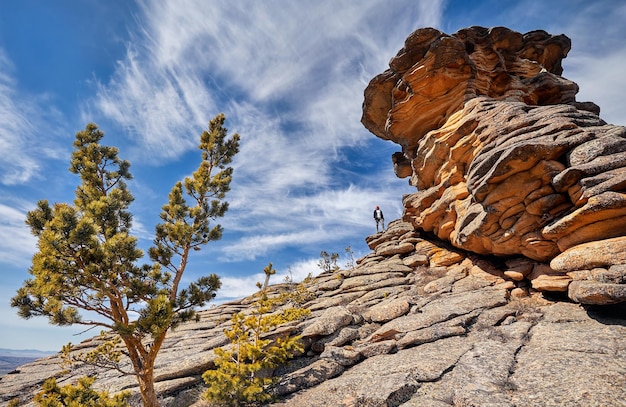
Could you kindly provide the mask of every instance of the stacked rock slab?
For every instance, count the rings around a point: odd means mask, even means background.
[[[398,177],[408,177],[418,191],[404,197],[404,218],[418,230],[429,232],[461,249],[480,254],[503,256],[522,256],[550,264],[535,284],[537,288],[552,291],[570,290],[570,299],[584,303],[612,303],[626,301],[623,267],[615,267],[626,262],[626,127],[606,124],[599,116],[599,108],[592,102],[576,102],[577,84],[562,77],[561,61],[570,50],[570,40],[565,36],[536,31],[523,34],[501,27],[492,28],[470,27],[451,35],[429,28],[417,30],[408,37],[404,46],[390,62],[388,70],[372,79],[365,91],[362,123],[376,136],[399,144],[402,150],[391,157]],[[600,267],[598,272],[584,272]]]
[[[289,364],[273,372],[280,380],[271,390],[277,398],[277,406],[289,407],[364,406],[498,406],[505,407],[539,405],[621,406],[626,382],[626,326],[621,311],[604,306],[594,311],[575,303],[551,300],[529,287],[526,277],[543,263],[523,258],[503,262],[464,252],[415,231],[410,223],[399,220],[391,223],[386,231],[366,238],[372,250],[351,269],[323,273],[305,283],[312,297],[303,305],[312,312],[303,322],[282,325],[266,337],[273,338],[289,333],[301,335],[305,351]],[[163,407],[209,407],[200,397],[205,388],[200,375],[206,370],[215,368],[215,347],[229,345],[222,331],[230,325],[230,315],[236,312],[250,312],[251,297],[200,311],[201,321],[185,323],[169,333],[156,362],[156,387]],[[84,366],[67,371],[57,354],[21,367],[0,379],[0,406],[18,398],[23,405],[32,406],[32,398],[46,378],[53,376],[62,384],[70,383],[83,374],[96,375],[95,387],[114,393],[127,388],[134,393],[133,406],[139,403],[135,379],[112,371],[100,371]],[[77,345],[84,351],[92,350],[102,340],[97,337]],[[269,287],[269,294],[292,288],[288,283]]]
[[[378,136],[398,142],[403,150],[392,157],[397,174],[410,176],[419,191],[404,198],[404,218],[390,223],[387,230],[365,238],[371,250],[350,269],[324,273],[304,283],[312,297],[303,306],[312,312],[304,321],[286,324],[267,334],[268,339],[288,334],[300,335],[306,352],[272,373],[281,379],[271,390],[281,407],[369,406],[623,406],[626,383],[626,292],[626,253],[624,239],[606,219],[620,223],[621,173],[618,157],[623,151],[624,128],[603,124],[594,105],[575,103],[576,85],[560,77],[562,59],[569,49],[569,39],[540,32],[522,35],[506,29],[469,28],[450,37],[430,28],[413,33],[389,70],[375,78],[365,92],[364,124]],[[251,312],[252,297],[200,311],[200,321],[185,323],[168,333],[155,367],[156,387],[162,407],[204,407],[202,372],[215,368],[215,348],[229,345],[224,333],[234,312]],[[19,406],[34,406],[33,398],[47,377],[55,377],[61,385],[75,382],[79,376],[94,375],[96,388],[113,393],[127,389],[133,393],[133,407],[140,402],[134,378],[81,365],[68,371],[58,354],[20,367],[0,379],[0,407],[19,400]],[[76,349],[88,353],[103,342],[97,336],[79,344]],[[294,287],[284,284],[269,287],[268,296]],[[130,368],[129,359],[122,359],[122,367]]]

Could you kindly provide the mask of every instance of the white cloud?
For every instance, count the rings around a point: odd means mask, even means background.
[[[572,41],[572,48],[568,56],[563,62],[564,69],[563,76],[576,82],[581,87],[576,99],[580,101],[591,101],[599,105],[601,109],[600,116],[609,123],[626,125],[626,102],[623,96],[623,91],[626,87],[626,77],[623,73],[623,67],[626,60],[626,45],[623,40],[622,24],[626,17],[626,3],[618,4],[611,2],[590,2],[571,19],[566,20],[568,24],[561,29]]]
[[[222,302],[225,300],[236,298],[242,298],[252,294],[258,290],[256,283],[263,280],[263,275],[257,273],[257,274],[240,277],[230,277],[224,276],[220,277],[221,283],[221,289],[217,292],[216,303]]]
[[[352,32],[368,9],[367,3],[344,3],[331,7],[322,2],[311,3],[306,6],[291,2],[233,2],[217,1],[207,5],[204,1],[192,0],[182,2],[147,2],[143,4],[148,34],[155,44],[154,57],[162,66],[171,66],[179,64],[183,61],[193,60],[198,70],[210,70],[234,86],[251,95],[252,99],[268,101],[289,94],[293,88],[315,88],[321,84],[306,80],[313,79],[309,73],[317,65],[329,63],[329,57],[335,52],[351,52],[336,45]]]
[[[406,181],[395,179],[391,177],[378,179],[379,183],[375,188],[363,188],[352,185],[342,189],[326,189],[310,195],[292,196],[285,199],[272,199],[272,194],[261,198],[255,207],[246,209],[234,208],[223,223],[226,228],[243,232],[245,236],[238,240],[230,243],[222,249],[220,258],[224,261],[250,260],[286,247],[299,247],[323,243],[331,245],[335,242],[353,240],[355,236],[365,236],[374,232],[374,225],[371,214],[375,205],[379,205],[385,210],[388,221],[399,218],[401,213],[401,204],[397,197],[412,191],[409,186],[401,187]]]
[[[626,59],[626,47],[620,50],[613,50],[599,56],[585,56],[579,57],[572,61],[570,74],[566,76],[579,84],[580,90],[576,100],[583,101],[592,101],[601,107],[600,117],[609,123],[621,125],[626,125],[626,104],[624,100],[623,91],[626,87],[626,78],[623,73],[623,66]]]
[[[226,276],[220,277],[222,285],[216,298],[217,303],[234,298],[242,298],[250,295],[258,291],[257,282],[262,283],[265,279],[264,273],[257,273],[240,277]],[[294,282],[300,282],[310,275],[315,276],[319,274],[321,270],[317,265],[318,259],[311,258],[297,261],[293,264],[289,265],[286,269],[277,269],[277,273],[270,279],[270,285],[275,284],[283,283],[286,278]]]
[[[57,159],[65,156],[63,150],[56,145],[54,137],[47,137],[59,134],[64,130],[54,127],[58,124],[60,115],[48,95],[29,95],[20,91],[18,83],[12,74],[15,68],[5,52],[0,47],[0,150],[2,154],[0,161],[0,183],[6,185],[16,185],[25,183],[39,176],[45,159]]]
[[[291,188],[308,184],[326,184],[328,180],[328,165],[323,160],[328,158],[325,150],[326,146],[315,146],[312,140],[314,136],[293,130],[289,135],[283,129],[284,124],[279,117],[270,116],[250,104],[241,105],[233,104],[232,111],[235,124],[229,128],[234,127],[241,136],[241,149],[235,159],[234,167],[237,172],[237,182],[250,186],[252,191],[256,187],[266,189],[269,185],[270,193],[280,190],[286,191]]]
[[[205,112],[210,111],[213,104],[200,79],[193,74],[185,71],[184,66],[170,69],[161,69],[153,65],[151,61],[139,56],[133,48],[128,51],[126,60],[119,63],[113,79],[107,85],[99,84],[97,94],[96,106],[103,114],[123,128],[132,138],[136,148],[134,154],[145,159],[176,158],[185,151],[195,147],[198,128],[203,128],[209,120]]]
[[[3,155],[0,165],[0,182],[6,185],[11,185],[26,182],[38,172],[39,166],[37,162],[27,151],[29,144],[29,136],[36,129],[28,119],[28,113],[33,113],[24,110],[29,106],[21,106],[17,100],[16,83],[9,73],[13,68],[11,62],[0,48],[0,149]]]
[[[300,260],[289,266],[288,266],[286,270],[277,270],[277,278],[273,280],[274,283],[281,282],[286,278],[294,282],[300,282],[309,276],[315,276],[321,273],[321,271],[317,264],[320,258],[312,258],[310,259]]]
[[[26,267],[30,260],[36,249],[36,239],[30,232],[29,228],[25,223],[26,216],[25,203],[18,204],[17,208],[0,203],[0,236],[4,236],[0,241],[0,263],[16,266],[22,266]]]
[[[292,247],[311,243],[324,241],[324,237],[328,238],[329,231],[307,229],[307,230],[291,232],[292,231],[286,231],[264,234],[249,234],[234,244],[230,244],[221,251],[220,256],[221,261],[230,261],[251,260],[261,255],[271,252],[277,251],[278,249],[291,246]]]

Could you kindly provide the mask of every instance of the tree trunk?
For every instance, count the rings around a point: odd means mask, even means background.
[[[139,385],[143,407],[159,407],[157,396],[154,385],[154,370],[155,360],[159,349],[165,335],[163,334],[159,341],[154,343],[150,351],[147,351],[143,345],[140,338],[136,338],[131,335],[123,336],[122,337],[128,351],[135,373],[136,378]]]
[[[144,407],[159,407],[157,396],[154,385],[154,381],[153,368],[151,367],[137,376],[139,383],[140,390],[142,399],[142,403]]]

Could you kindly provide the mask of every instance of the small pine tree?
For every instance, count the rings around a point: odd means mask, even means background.
[[[329,253],[325,251],[320,251],[320,259],[317,266],[325,272],[335,272],[341,268],[336,264],[340,256],[338,253]]]
[[[348,260],[346,264],[346,268],[349,269],[351,269],[355,267],[355,262],[353,249],[352,251],[351,246],[347,246],[344,250],[348,256]]]
[[[272,275],[276,274],[276,270],[273,267],[272,263],[270,262],[263,270],[265,274],[265,279],[263,284],[260,288],[264,291],[268,286],[270,278]]]
[[[128,400],[130,397],[130,392],[126,391],[110,397],[107,392],[98,392],[91,387],[95,379],[92,377],[81,377],[76,384],[70,384],[60,387],[57,383],[55,378],[48,379],[44,382],[42,391],[35,396],[34,400],[37,405],[43,407],[129,407]]]
[[[263,339],[264,335],[280,325],[305,318],[311,311],[300,307],[310,296],[301,283],[295,290],[290,290],[273,297],[268,297],[266,287],[258,294],[259,298],[254,304],[251,314],[237,313],[232,316],[232,327],[223,331],[231,344],[229,348],[218,348],[213,351],[217,354],[216,369],[206,371],[202,377],[209,387],[203,397],[214,405],[235,407],[270,401],[272,397],[268,390],[277,378],[271,377],[271,371],[291,359],[296,354],[304,351],[299,336],[287,336],[274,339]],[[271,262],[266,269],[266,276],[270,276],[267,270],[273,270]]]
[[[222,226],[213,223],[227,212],[226,193],[230,190],[233,168],[228,166],[239,149],[239,135],[228,138],[224,114],[219,114],[209,124],[209,129],[200,135],[201,160],[197,170],[173,187],[160,215],[161,221],[156,227],[154,243],[148,253],[152,264],[139,264],[144,254],[138,247],[137,238],[131,234],[132,216],[129,208],[134,198],[125,182],[132,179],[129,161],[120,159],[117,148],[99,144],[105,134],[92,122],[75,137],[70,171],[80,177],[73,204],[59,203],[50,206],[47,200],[40,200],[36,208],[28,213],[27,223],[38,240],[38,250],[33,257],[29,272],[33,277],[25,281],[11,302],[21,317],[47,316],[51,324],[63,326],[76,324],[101,327],[118,335],[98,348],[98,352],[82,355],[72,353],[72,358],[103,367],[120,369],[120,354],[117,344],[123,344],[133,367],[122,373],[134,375],[138,382],[144,406],[154,407],[159,405],[154,385],[154,365],[168,330],[195,316],[194,308],[204,305],[214,297],[221,284],[217,275],[203,276],[185,288],[179,287],[193,251],[210,242],[221,239]],[[80,311],[87,311],[85,320]]]

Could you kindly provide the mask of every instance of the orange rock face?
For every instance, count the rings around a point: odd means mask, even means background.
[[[375,136],[400,144],[401,150],[392,156],[395,173],[401,177],[408,177],[418,191],[404,197],[404,219],[417,229],[432,233],[456,247],[481,254],[518,255],[545,262],[578,245],[626,235],[626,128],[607,124],[598,116],[599,108],[592,102],[576,102],[577,85],[561,76],[561,62],[570,50],[570,40],[564,35],[553,36],[541,30],[523,34],[501,27],[492,28],[472,27],[451,35],[429,28],[417,30],[408,37],[404,46],[390,62],[390,69],[373,78],[365,91],[362,122]],[[550,278],[545,283],[558,283],[561,291],[567,289],[567,280]]]

